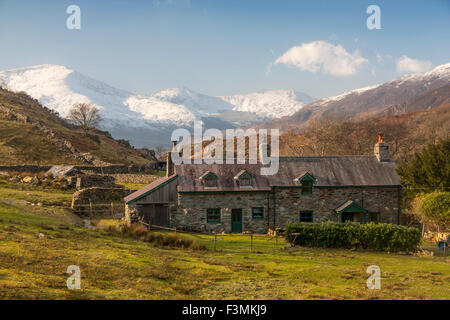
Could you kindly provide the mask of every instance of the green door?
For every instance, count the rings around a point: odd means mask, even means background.
[[[242,209],[232,209],[231,216],[231,221],[232,226],[231,227],[232,233],[242,233]]]

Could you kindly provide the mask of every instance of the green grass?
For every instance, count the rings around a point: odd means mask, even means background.
[[[138,190],[144,187],[149,184],[143,183],[135,183],[119,182],[115,182],[118,184],[123,186],[128,189],[133,190]]]
[[[56,210],[53,205],[39,207],[27,205],[20,201],[21,197],[30,199],[53,202],[66,199],[67,194],[55,191],[50,193],[34,191],[6,190],[2,188],[0,192],[0,299],[7,299],[340,299],[450,299],[450,262],[448,258],[331,249],[301,248],[285,248],[284,240],[280,238],[276,248],[274,239],[268,241],[266,237],[254,237],[254,250],[250,253],[250,237],[246,235],[240,236],[217,236],[217,251],[213,251],[214,239],[211,235],[182,234],[182,237],[191,238],[208,246],[207,251],[162,248],[113,233],[105,229],[87,229],[80,227],[76,217],[68,218],[71,213],[51,214]],[[66,270],[69,265],[78,265],[81,270],[81,290],[68,290],[66,286],[67,277]],[[367,267],[374,264],[381,268],[381,290],[366,289]],[[45,237],[39,238],[38,233],[43,233]]]

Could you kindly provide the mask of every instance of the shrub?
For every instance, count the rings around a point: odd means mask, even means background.
[[[436,191],[426,194],[421,194],[416,197],[416,202],[418,206],[418,210],[420,215],[427,220],[441,227],[445,230],[450,228],[450,192],[446,191]]]
[[[415,251],[420,243],[421,239],[421,234],[419,230],[415,228],[383,223],[377,224],[374,223],[362,224],[350,222],[344,223],[325,222],[323,223],[293,223],[287,225],[285,234],[287,241],[304,246],[330,248],[351,248],[360,247],[364,249],[369,249],[381,251]],[[296,232],[299,235],[291,235]]]
[[[164,235],[161,233],[157,233],[150,231],[142,225],[137,223],[134,223],[130,225],[121,225],[118,229],[112,226],[108,228],[109,233],[117,234],[142,241],[153,243],[157,246],[162,247],[183,248],[202,251],[206,250],[206,246],[203,244],[197,244],[197,242],[191,239],[184,238],[177,235]]]

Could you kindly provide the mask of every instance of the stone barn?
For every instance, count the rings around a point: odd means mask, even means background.
[[[362,223],[377,222],[400,223],[401,186],[394,161],[390,158],[388,145],[381,140],[375,145],[374,155],[340,156],[280,157],[278,174],[270,176],[260,175],[261,163],[253,164],[188,164],[174,165],[171,161],[171,152],[168,153],[167,170],[166,176],[135,192],[126,197],[126,217],[130,219],[130,213],[135,212],[144,220],[156,225],[175,227],[181,229],[206,232],[228,232],[239,233],[243,232],[266,233],[269,229],[284,228],[288,222],[320,222],[329,220],[338,222],[353,221]]]

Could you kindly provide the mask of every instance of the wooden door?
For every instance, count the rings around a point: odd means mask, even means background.
[[[169,217],[169,204],[145,204],[138,206],[138,210],[144,221],[145,222],[153,225],[169,227],[170,226]]]
[[[231,229],[232,233],[242,233],[242,209],[232,209],[231,216]]]

